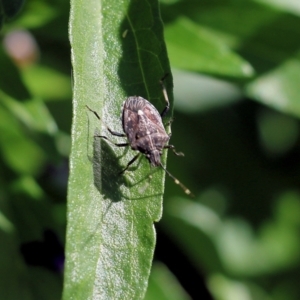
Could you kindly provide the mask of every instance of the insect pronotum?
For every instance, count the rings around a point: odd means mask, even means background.
[[[125,172],[137,159],[141,153],[145,155],[152,167],[156,167],[160,166],[167,174],[170,177],[174,180],[175,184],[179,185],[187,195],[194,196],[188,188],[184,185],[163,166],[161,162],[161,157],[164,149],[171,149],[177,156],[183,156],[184,154],[176,151],[175,147],[172,145],[166,145],[171,137],[166,132],[161,119],[167,114],[170,108],[170,104],[165,86],[163,82],[166,76],[166,74],[160,81],[166,105],[162,112],[160,114],[157,110],[149,101],[139,96],[129,96],[124,102],[122,106],[122,121],[123,133],[119,133],[110,129],[103,121],[103,123],[111,135],[127,138],[128,142],[124,143],[115,143],[107,137],[102,135],[95,136],[106,140],[118,147],[125,147],[130,146],[132,150],[138,151],[138,153],[130,160],[126,166],[120,173],[121,174]],[[97,112],[86,106],[100,121],[101,119]]]

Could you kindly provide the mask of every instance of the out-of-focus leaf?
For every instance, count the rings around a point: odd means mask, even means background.
[[[178,243],[200,268],[205,268],[206,272],[210,274],[217,273],[226,273],[238,276],[246,276],[250,277],[264,274],[290,266],[295,263],[300,259],[300,243],[297,236],[296,229],[299,224],[296,220],[299,215],[297,209],[300,205],[300,198],[297,193],[287,192],[280,196],[277,206],[281,207],[274,219],[269,221],[261,227],[258,234],[256,235],[250,225],[246,221],[238,219],[232,219],[220,220],[214,212],[199,204],[186,200],[176,199],[166,207],[165,216],[162,223],[171,235],[176,239]],[[293,217],[291,223],[287,220],[286,213],[283,217],[281,214],[286,212]],[[295,213],[291,214],[294,209]]]
[[[185,199],[174,198],[171,203],[167,203],[162,224],[167,231],[177,242],[194,261],[195,265],[200,268],[205,270],[206,273],[213,272],[221,272],[223,268],[214,239],[215,239],[219,229],[222,225],[220,218],[212,211],[204,206]]]
[[[248,96],[259,101],[264,104],[269,106],[282,112],[288,113],[298,117],[300,117],[299,85],[300,79],[300,61],[297,57],[289,60],[274,70],[264,75],[259,77],[251,83],[248,86],[246,90]]]
[[[117,147],[102,139],[94,138],[95,131],[104,135],[119,143],[127,140],[110,135],[104,124],[116,131],[122,132],[120,117],[120,107],[126,96],[139,95],[154,103],[161,111],[165,105],[159,83],[160,78],[170,71],[163,36],[163,30],[156,1],[137,0],[131,1],[95,1],[85,2],[73,0],[72,4],[70,25],[74,86],[74,115],[72,133],[73,137],[68,198],[68,223],[64,299],[76,298],[89,299],[142,299],[146,291],[155,243],[155,234],[153,222],[159,220],[161,213],[161,206],[164,183],[164,172],[159,168],[151,171],[149,164],[144,157],[131,168],[135,172],[126,172],[123,176],[119,174],[136,152]],[[86,105],[97,111],[104,122],[99,122],[95,115],[86,109]],[[165,80],[168,88],[171,84],[171,75]],[[149,183],[149,175],[152,173],[153,177]]]
[[[269,109],[265,109],[260,112],[257,119],[258,123],[259,136],[261,145],[263,150],[269,155],[273,157],[277,157],[286,155],[290,151],[295,147],[299,136],[299,125],[297,119],[285,114]]]
[[[223,45],[227,51],[233,51],[237,53],[253,67],[256,73],[266,72],[281,63],[299,50],[300,18],[280,11],[255,2],[251,0],[239,1],[232,0],[230,1],[216,0],[212,1],[208,0],[199,1],[191,0],[185,0],[162,6],[162,13],[164,21],[167,27],[177,23],[178,16],[184,16],[191,20],[206,32],[212,33],[209,36],[215,43]],[[182,39],[186,41],[187,49],[193,45],[193,40]],[[214,63],[210,61],[206,63]],[[274,35],[276,31],[276,38]]]
[[[0,271],[0,275],[2,278],[2,283],[0,286],[0,291],[1,297],[4,297],[9,300],[17,299],[21,297],[26,300],[31,300],[29,287],[26,285],[17,286],[20,281],[24,282],[26,277],[24,276],[25,274],[23,267],[24,267],[21,257],[19,254],[17,233],[14,229],[9,232],[3,231],[1,227],[0,234],[1,243],[6,245],[0,248],[0,260],[1,266]],[[8,206],[4,207],[3,202],[1,204],[1,211],[5,211],[6,215]],[[11,272],[7,272],[8,269]]]
[[[4,49],[0,47],[0,63],[1,67],[0,78],[0,89],[7,94],[13,98],[17,99],[18,100],[26,100],[30,98],[31,97],[27,88],[24,84],[19,71],[16,67],[11,61],[9,57],[7,56],[3,50]]]
[[[271,7],[273,7],[279,9],[279,10],[288,12],[300,16],[300,2],[297,0],[255,0],[257,2],[268,5]]]
[[[188,300],[191,298],[187,294],[183,289],[180,284],[174,276],[166,266],[160,263],[155,263],[152,268],[151,275],[150,275],[148,288],[144,300]]]
[[[40,97],[44,99],[58,100],[63,99],[71,99],[71,82],[69,77],[61,73],[54,69],[48,68],[44,66],[38,65],[34,65],[25,69],[22,73],[26,84],[30,90],[36,97]]]
[[[14,224],[3,228],[3,221],[1,221],[0,240],[4,244],[0,251],[0,274],[3,284],[0,285],[0,296],[8,300],[21,299],[29,300],[36,299],[58,299],[61,297],[62,283],[61,276],[42,267],[35,267],[27,265],[21,253],[20,248],[22,243],[32,241],[39,238],[42,228],[55,226],[52,220],[52,207],[50,202],[42,201],[28,197],[28,185],[22,192],[22,187],[14,184],[6,187],[1,175],[1,196],[0,211],[8,221]],[[47,260],[47,254],[53,251],[50,244],[45,254],[37,251],[41,248],[34,249],[39,254],[35,256],[37,260]],[[6,192],[10,191],[10,195]]]
[[[25,125],[32,130],[47,133],[52,135],[57,133],[57,127],[55,122],[49,112],[46,106],[42,100],[38,99],[32,99],[23,103],[16,101],[5,95],[2,95],[2,100],[5,106],[11,111],[14,116],[18,119]]]
[[[271,299],[267,291],[264,291],[262,288],[255,284],[240,280],[235,280],[229,277],[222,276],[221,274],[217,274],[210,277],[208,281],[209,288],[215,300],[226,300],[239,299],[258,300],[256,299],[265,300],[271,300]]]
[[[55,18],[59,17],[58,16],[58,7],[49,2],[45,1],[33,0],[29,0],[26,4],[22,13],[13,23],[8,23],[7,25],[10,29],[11,27],[18,28],[39,28]],[[61,33],[56,33],[59,34]]]
[[[0,0],[0,18],[2,18],[5,20],[9,20],[15,17],[16,15],[21,9],[25,1],[26,0]],[[0,21],[1,23],[1,19]]]
[[[20,127],[16,119],[13,119],[11,114],[4,110],[5,109],[0,109],[0,126],[2,134],[0,136],[0,146],[7,165],[18,173],[25,174],[36,174],[41,167],[45,161],[45,154],[40,147],[36,144],[31,141],[24,133]]]
[[[188,70],[225,76],[238,77],[249,77],[253,74],[253,70],[249,63],[248,63],[220,42],[218,40],[214,33],[192,22],[185,18],[181,18],[166,26],[165,33],[166,40],[171,63],[174,67]]]
[[[234,84],[223,80],[208,76],[203,75],[196,73],[179,70],[173,70],[175,103],[176,110],[189,113],[197,113],[222,107],[238,101],[242,96],[242,89],[238,87]]]

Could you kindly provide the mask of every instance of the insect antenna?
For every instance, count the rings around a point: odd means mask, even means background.
[[[175,183],[176,184],[180,186],[186,194],[192,197],[195,197],[193,193],[184,185],[175,177],[165,168],[164,168],[162,164],[160,162],[160,165],[162,168],[167,174],[167,175],[173,179]]]

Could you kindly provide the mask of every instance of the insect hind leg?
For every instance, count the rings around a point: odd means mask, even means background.
[[[161,118],[165,117],[165,116],[168,112],[170,108],[170,104],[166,88],[164,84],[164,81],[165,79],[168,75],[168,73],[166,74],[161,78],[160,83],[162,87],[162,90],[164,98],[166,103],[166,107],[163,110],[160,115],[161,115]]]
[[[171,149],[175,155],[180,156],[184,156],[184,153],[182,152],[177,152],[174,145],[167,145],[163,147],[165,148],[163,149]]]
[[[121,172],[119,172],[120,175],[124,173],[130,166],[131,165],[137,160],[140,155],[140,153],[139,153],[131,159],[126,166]]]

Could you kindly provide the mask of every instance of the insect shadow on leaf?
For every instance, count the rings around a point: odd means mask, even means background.
[[[116,170],[122,171],[115,153],[107,143],[102,143],[100,146],[100,141],[97,135],[94,136],[93,151],[93,164],[94,180],[94,184],[98,190],[98,191],[103,193],[105,197],[112,200],[113,202],[117,202],[121,200],[120,186],[125,184],[124,177],[120,176]]]
[[[139,96],[130,96],[124,101],[122,111],[122,121],[123,133],[120,133],[113,130],[103,122],[97,112],[86,106],[105,126],[111,135],[119,137],[127,138],[127,143],[116,143],[106,136],[102,135],[95,135],[95,137],[101,138],[118,147],[131,147],[132,150],[138,151],[138,153],[128,162],[126,166],[119,174],[123,174],[139,157],[141,153],[146,157],[152,167],[156,167],[160,166],[175,183],[180,186],[187,195],[194,196],[188,188],[184,185],[165,168],[161,162],[161,157],[163,153],[163,149],[171,149],[176,156],[183,156],[184,154],[176,151],[175,147],[167,144],[171,136],[167,134],[162,122],[162,118],[167,114],[170,108],[170,105],[166,89],[164,83],[167,73],[160,81],[166,105],[162,112],[160,114],[157,110],[149,101]]]
[[[99,130],[96,129],[93,135],[94,138],[93,143],[93,153],[92,157],[88,156],[89,159],[93,165],[94,184],[98,191],[103,194],[105,198],[109,199],[113,202],[119,202],[124,196],[121,191],[119,187],[123,185],[131,187],[139,185],[147,179],[152,176],[147,175],[142,178],[138,181],[133,183],[127,181],[125,177],[120,175],[122,172],[122,168],[118,162],[120,157],[124,156],[128,149],[120,156],[116,156],[116,154],[106,141],[101,143],[99,136]],[[140,162],[141,164],[141,159],[137,159],[137,163],[129,171],[134,171],[139,168]],[[146,190],[149,185],[148,183],[146,187],[140,188],[141,192]],[[89,149],[87,147],[87,153],[89,153]],[[138,197],[139,200],[144,197]],[[107,209],[112,205],[110,204]],[[87,139],[89,141],[89,136]],[[149,195],[145,197],[146,199]],[[87,145],[89,145],[88,141]]]

